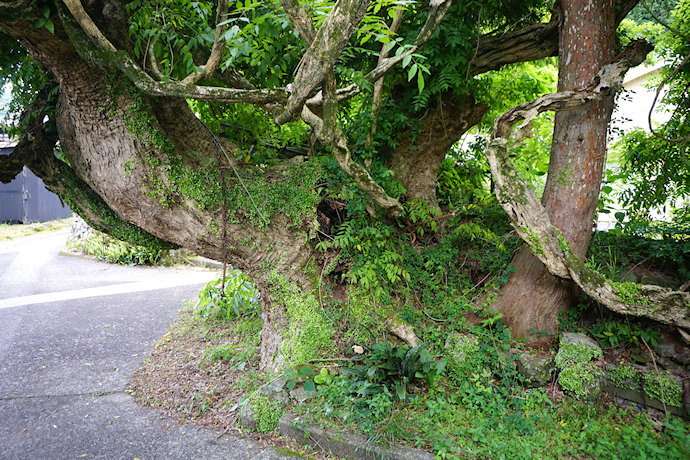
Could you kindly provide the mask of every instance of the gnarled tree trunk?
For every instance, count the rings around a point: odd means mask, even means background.
[[[91,220],[103,219],[101,227],[120,217],[133,225],[128,227],[133,234],[139,228],[163,240],[185,247],[210,258],[226,261],[248,273],[260,288],[264,302],[264,328],[262,335],[261,364],[265,370],[276,370],[285,361],[282,348],[287,332],[287,314],[280,298],[273,294],[276,281],[267,277],[269,271],[280,273],[282,280],[309,295],[312,285],[304,270],[313,254],[307,240],[315,222],[318,197],[313,190],[304,189],[301,199],[312,199],[313,207],[302,209],[303,214],[289,217],[290,196],[281,200],[285,213],[271,208],[258,197],[244,210],[230,208],[231,216],[225,225],[222,212],[223,194],[237,192],[239,201],[251,203],[247,195],[253,180],[266,181],[266,188],[290,179],[291,175],[282,170],[268,171],[269,177],[254,177],[239,170],[244,177],[244,183],[239,182],[231,167],[232,157],[224,154],[233,147],[226,142],[217,140],[195,116],[183,98],[150,97],[141,93],[119,72],[93,68],[80,58],[58,22],[52,35],[44,28],[35,28],[32,22],[17,21],[0,25],[8,33],[20,39],[34,57],[50,70],[60,88],[55,121],[62,149],[70,166],[53,158],[52,149],[46,149],[46,157],[31,160],[48,185]],[[219,184],[219,163],[225,172],[226,191]]]
[[[600,101],[591,101],[582,107],[556,113],[547,182],[542,201],[553,224],[559,228],[577,257],[583,260],[589,245],[605,161],[607,131],[613,107],[613,96],[609,96]],[[555,334],[559,314],[577,301],[575,283],[552,276],[526,246],[519,250],[512,263],[518,270],[504,287],[493,307],[504,315],[506,324],[510,326],[515,337],[530,337],[534,340],[545,340],[538,332],[545,331]],[[615,2],[611,0],[568,0],[562,2],[562,21],[559,28],[559,92],[584,88],[602,67],[611,62],[615,51]]]
[[[395,176],[405,188],[408,200],[420,199],[426,201],[430,208],[439,209],[436,193],[437,180],[440,167],[449,150],[462,136],[469,129],[479,123],[489,109],[483,102],[477,103],[471,95],[466,96],[464,100],[459,100],[456,96],[450,95],[444,98],[440,98],[437,106],[427,110],[424,115],[424,121],[415,138],[411,140],[411,134],[407,133],[403,135],[399,146],[392,152],[389,167],[395,172]]]

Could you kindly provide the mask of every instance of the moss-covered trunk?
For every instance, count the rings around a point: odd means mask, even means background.
[[[89,220],[125,221],[126,232],[149,234],[213,259],[222,260],[247,272],[259,284],[265,300],[261,355],[263,368],[272,371],[292,360],[284,354],[304,356],[307,348],[294,341],[315,332],[304,316],[315,305],[308,276],[308,264],[313,252],[309,243],[316,219],[316,207],[320,199],[315,190],[320,168],[311,161],[257,172],[234,165],[232,145],[216,138],[194,115],[183,98],[156,98],[143,95],[118,72],[91,67],[79,57],[58,22],[53,34],[28,22],[18,21],[0,25],[6,32],[19,39],[52,74],[60,89],[55,121],[62,150],[69,163],[61,163],[53,157],[33,160],[46,183]],[[323,343],[324,337],[317,334],[312,343]],[[127,233],[116,237],[128,239]]]

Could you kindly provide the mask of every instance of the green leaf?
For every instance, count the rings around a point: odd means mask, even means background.
[[[54,34],[54,26],[53,22],[49,19],[47,19],[45,23],[45,28],[52,34]]]
[[[423,73],[419,71],[417,80],[419,92],[421,93],[423,90],[425,86],[425,82],[424,80]]]
[[[411,81],[412,79],[415,75],[417,71],[417,65],[415,62],[410,68],[408,72],[408,81]]]
[[[44,18],[48,19],[50,16],[50,7],[48,6],[44,6],[43,10],[43,14]]]
[[[305,382],[303,387],[305,391],[312,392],[316,390],[316,386],[314,381],[312,380],[308,380],[310,381]]]
[[[409,56],[404,57],[402,61],[402,68],[404,68],[408,66],[412,58],[412,55],[407,55]],[[400,49],[402,49],[401,47]]]

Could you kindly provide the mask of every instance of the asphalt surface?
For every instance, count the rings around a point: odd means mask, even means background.
[[[59,254],[69,232],[58,232],[0,242],[0,459],[65,459],[82,458],[129,459],[264,459],[283,458],[271,448],[264,449],[253,441],[177,424],[161,417],[157,411],[138,406],[124,390],[132,375],[175,319],[185,299],[193,299],[205,282],[217,276],[208,272],[154,268],[117,266]]]

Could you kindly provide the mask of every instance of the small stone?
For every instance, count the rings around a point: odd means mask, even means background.
[[[587,346],[592,347],[599,350],[599,354],[601,354],[602,350],[598,343],[590,337],[584,334],[580,333],[569,332],[565,332],[561,335],[560,344],[561,348],[565,343],[571,343],[576,345],[583,344]]]
[[[630,355],[631,358],[636,362],[643,365],[653,362],[651,357],[647,352],[640,349],[635,349],[637,350],[632,351]]]
[[[301,403],[315,396],[317,392],[313,391],[310,392],[305,390],[301,387],[297,387],[290,391],[290,396],[298,402]]]
[[[245,430],[253,432],[256,431],[256,424],[255,415],[251,406],[248,402],[241,407],[239,416],[241,425]]]
[[[620,278],[619,282],[626,282],[639,283],[640,281],[640,277],[637,273],[630,271],[628,271]]]
[[[519,353],[517,360],[517,370],[525,379],[525,383],[528,388],[532,388],[542,386],[548,383],[555,368],[554,359],[553,355],[532,355],[528,353]]]
[[[653,350],[661,357],[667,358],[672,357],[676,354],[675,346],[673,343],[663,342],[657,345]]]
[[[668,370],[674,372],[681,372],[685,371],[685,367],[682,365],[675,362],[671,359],[664,357],[660,357],[657,362],[662,369]]]

